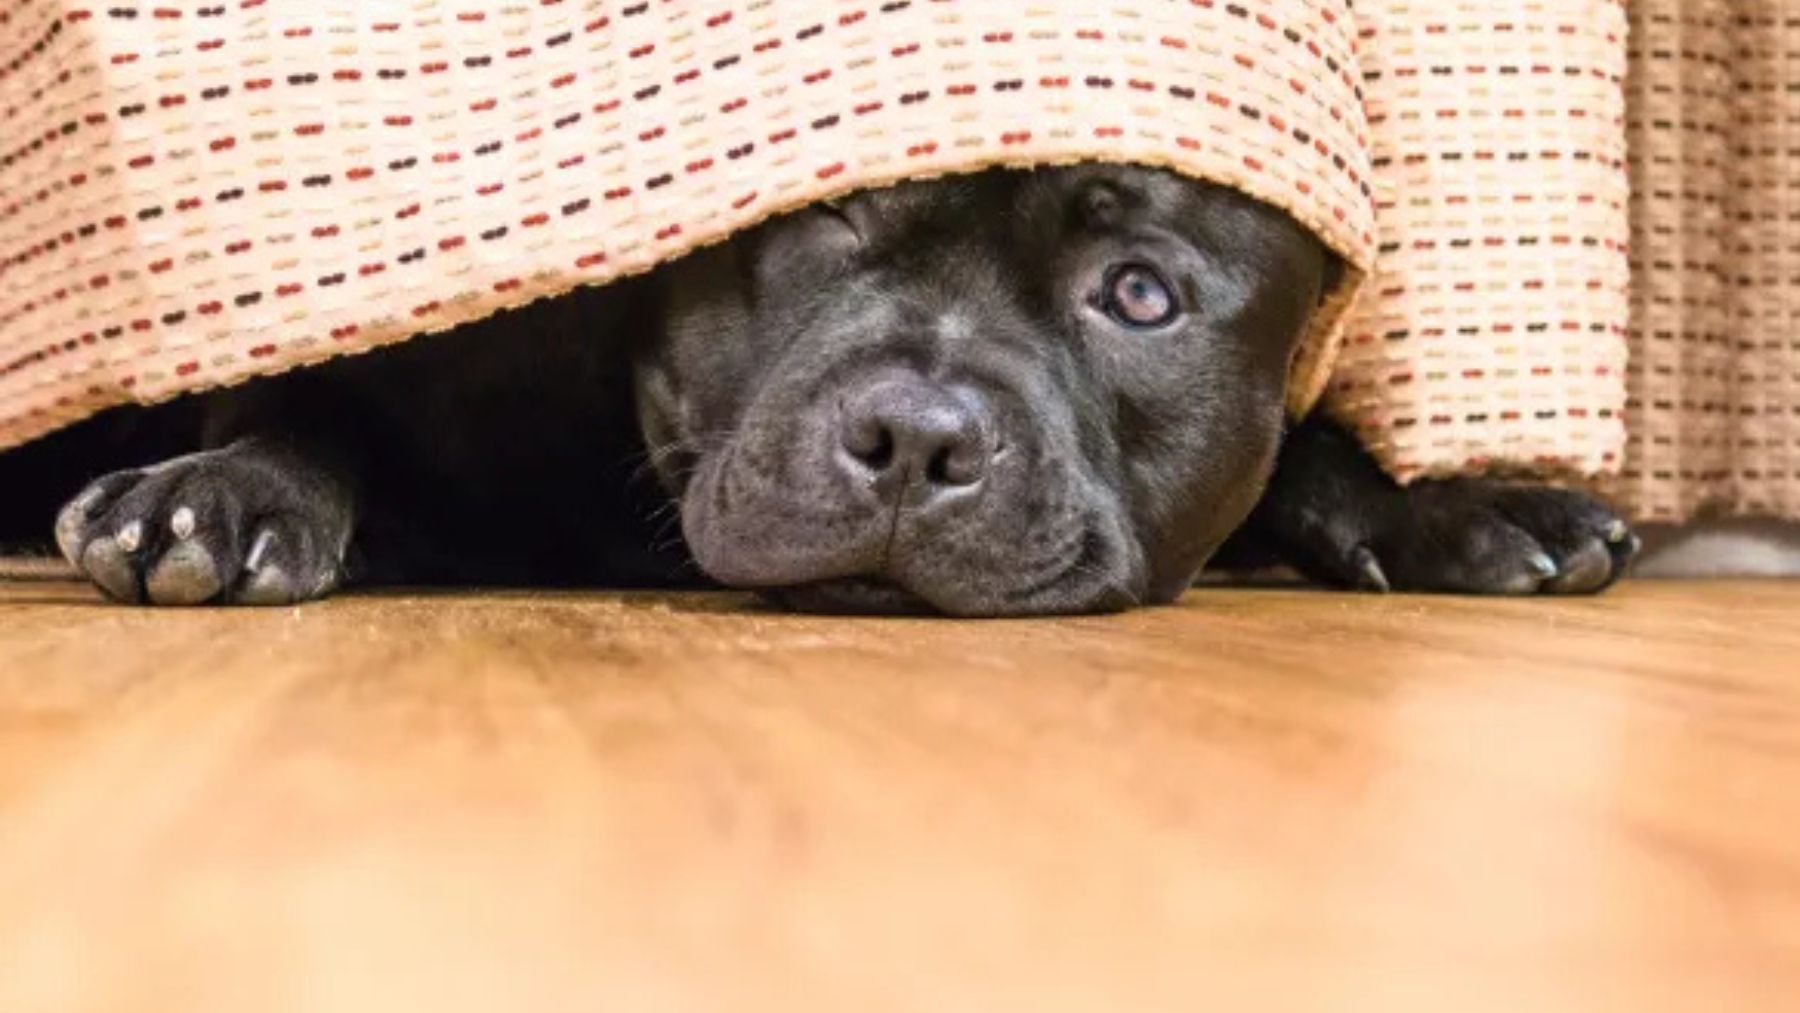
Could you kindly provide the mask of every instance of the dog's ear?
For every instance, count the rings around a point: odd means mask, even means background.
[[[1327,250],[1322,276],[1319,298],[1321,304],[1335,292],[1343,280],[1347,268],[1342,258],[1334,252]]]

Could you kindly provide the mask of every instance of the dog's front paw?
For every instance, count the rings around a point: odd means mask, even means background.
[[[92,483],[60,511],[55,534],[64,556],[108,596],[119,601],[165,605],[228,604],[284,604],[324,596],[340,582],[351,517],[343,497],[316,488],[305,468],[286,455],[247,442],[172,460],[146,469],[115,472]]]
[[[1623,576],[1641,543],[1623,519],[1598,500],[1578,492],[1535,486],[1513,486],[1477,480],[1424,481],[1394,493],[1372,509],[1326,518],[1309,527],[1309,544],[1300,547],[1313,566],[1337,581],[1373,590],[1424,591],[1487,594],[1591,594],[1603,590]]]

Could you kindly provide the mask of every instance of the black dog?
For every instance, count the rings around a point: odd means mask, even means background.
[[[1175,599],[1236,531],[1225,557],[1277,559],[1340,586],[1500,593],[1595,592],[1619,577],[1637,542],[1617,516],[1582,494],[1465,480],[1396,487],[1344,433],[1312,420],[1284,434],[1284,384],[1296,342],[1339,266],[1313,236],[1282,213],[1231,191],[1140,168],[1091,166],[910,184],[800,211],[636,281],[554,300],[465,329],[163,409],[160,435],[199,452],[97,479],[63,508],[54,529],[64,555],[115,600],[164,604],[292,602],[321,596],[346,582],[478,582],[664,585],[712,580],[810,609],[1000,615],[1107,610]]]

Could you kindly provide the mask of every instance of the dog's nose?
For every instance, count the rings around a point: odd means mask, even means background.
[[[843,402],[840,435],[842,448],[841,465],[888,496],[915,484],[935,495],[976,486],[986,477],[994,452],[990,421],[973,392],[956,393],[919,377],[887,378],[874,382]]]

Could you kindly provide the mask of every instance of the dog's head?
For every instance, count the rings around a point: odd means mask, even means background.
[[[968,616],[1090,611],[1175,598],[1257,501],[1278,445],[1289,362],[1335,262],[1317,240],[1285,214],[1234,192],[1150,169],[1086,166],[1030,172],[1000,171],[872,191],[795,213],[666,268],[665,327],[638,367],[640,417],[662,480],[679,497],[684,535],[701,568],[724,584],[766,590],[794,606],[842,610],[935,610]]]

